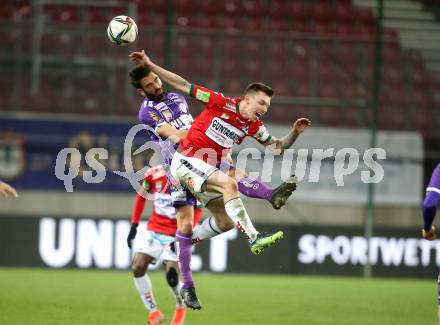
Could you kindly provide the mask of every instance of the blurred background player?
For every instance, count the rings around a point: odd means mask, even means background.
[[[262,84],[255,83],[248,86],[242,98],[225,98],[222,94],[191,84],[180,76],[153,63],[143,51],[130,53],[130,57],[150,69],[163,80],[177,90],[190,95],[206,104],[205,110],[198,117],[190,129],[186,137],[180,144],[179,148],[183,154],[175,153],[171,165],[171,172],[174,178],[186,186],[204,204],[210,201],[205,192],[220,193],[223,198],[225,211],[234,222],[238,229],[246,235],[254,254],[259,254],[267,247],[271,246],[280,240],[284,234],[280,231],[273,234],[260,233],[254,227],[249,217],[238,193],[238,187],[235,180],[214,167],[221,162],[224,149],[228,150],[235,144],[241,143],[245,136],[252,136],[260,143],[282,151],[291,146],[299,134],[312,123],[307,119],[298,119],[289,134],[279,139],[270,135],[260,119],[267,111],[270,105],[270,99],[274,93],[271,88]],[[184,282],[182,290],[182,295],[187,305],[195,309],[201,309],[200,304],[196,295],[190,268],[192,231],[193,221],[190,212],[181,214],[182,208],[178,212],[178,230],[176,234],[176,247]],[[214,152],[214,157],[205,154],[207,149]],[[199,150],[204,152],[201,158],[196,156]]]
[[[436,213],[437,206],[440,202],[440,164],[438,164],[434,170],[430,179],[426,192],[425,198],[423,204],[423,216],[424,226],[422,230],[422,234],[424,238],[428,240],[432,240],[436,239],[435,226],[434,228],[433,223]],[[438,321],[440,325],[440,271],[439,269],[438,278]]]
[[[184,323],[186,308],[180,294],[181,283],[179,280],[177,257],[174,252],[170,250],[169,244],[174,241],[174,237],[177,228],[176,217],[176,209],[173,207],[166,176],[163,166],[159,165],[149,169],[146,173],[142,188],[144,192],[137,194],[131,220],[132,225],[127,240],[128,245],[131,249],[133,240],[135,253],[132,264],[132,269],[134,277],[134,283],[143,303],[149,314],[148,320],[151,325],[161,324],[164,320],[164,316],[158,307],[153,294],[151,280],[146,272],[149,265],[160,259],[164,261],[166,274],[166,279],[176,300],[176,308],[171,323],[173,325],[179,325]],[[154,195],[153,204],[153,212],[147,223],[147,229],[136,236],[137,230],[146,202],[147,193]],[[196,208],[194,212],[195,223],[197,223],[201,216],[201,208]]]
[[[18,194],[14,188],[8,184],[4,182],[0,181],[0,193],[5,197],[13,196],[13,197],[17,198],[18,196]]]

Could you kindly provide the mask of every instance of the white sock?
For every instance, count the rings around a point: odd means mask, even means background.
[[[237,227],[241,232],[245,233],[251,243],[257,238],[258,232],[254,227],[246,211],[241,199],[239,197],[228,201],[225,205],[225,209],[229,217],[233,220]]]
[[[209,239],[223,233],[223,232],[217,225],[214,217],[210,216],[211,217],[206,218],[201,224],[197,225],[195,229],[193,230],[192,241],[195,244],[203,240]]]
[[[157,304],[154,298],[152,291],[152,284],[150,279],[148,275],[146,273],[144,276],[140,277],[135,277],[134,280],[135,285],[137,290],[146,309],[150,312],[154,311],[157,307]]]
[[[180,294],[180,289],[182,288],[182,284],[179,280],[179,283],[174,287],[169,286],[172,292],[176,299],[176,306],[179,307],[184,307],[185,305],[183,300]]]

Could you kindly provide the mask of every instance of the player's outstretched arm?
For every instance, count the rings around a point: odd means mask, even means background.
[[[16,198],[18,197],[18,195],[15,189],[8,184],[1,181],[0,182],[0,194],[6,197],[12,196]]]
[[[136,51],[138,52],[132,52],[129,56],[131,59],[139,64],[142,64],[158,75],[160,79],[167,83],[177,90],[184,93],[189,94],[191,85],[190,83],[180,76],[157,65],[153,63],[150,59],[146,54],[144,50],[140,51],[142,52]]]
[[[298,118],[294,123],[292,129],[288,134],[281,138],[277,138],[272,136],[272,138],[264,144],[275,151],[281,151],[282,154],[285,149],[290,148],[296,140],[299,135],[308,127],[311,125],[311,121],[306,118]]]
[[[188,132],[188,130],[179,130],[177,129],[173,126],[167,123],[160,125],[157,129],[157,133],[164,139],[169,139],[177,143],[186,138],[186,136]]]

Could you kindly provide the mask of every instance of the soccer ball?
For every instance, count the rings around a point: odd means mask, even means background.
[[[111,41],[119,46],[124,46],[128,44],[133,42],[136,38],[138,33],[138,29],[136,24],[134,20],[129,17],[124,15],[120,15],[113,18],[110,22],[107,29],[107,35]]]

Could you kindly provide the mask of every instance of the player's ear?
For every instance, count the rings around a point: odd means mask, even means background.
[[[137,88],[138,93],[142,96],[145,97],[146,97],[146,95],[145,91],[139,88]]]

